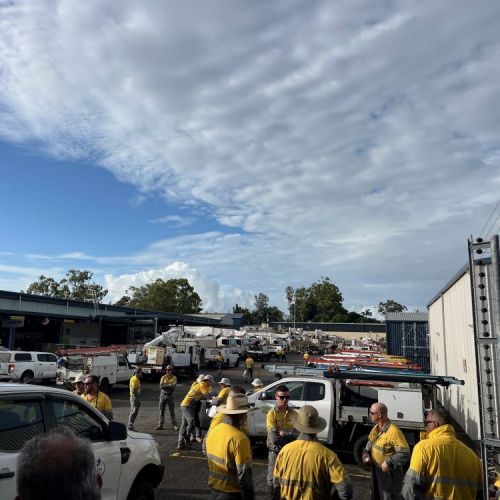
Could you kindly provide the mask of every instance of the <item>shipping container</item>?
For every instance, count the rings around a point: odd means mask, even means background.
[[[411,363],[420,365],[426,372],[430,371],[429,349],[428,336],[428,317],[427,313],[402,313],[387,313],[386,318],[386,327],[387,353],[392,355],[403,356],[407,358]]]

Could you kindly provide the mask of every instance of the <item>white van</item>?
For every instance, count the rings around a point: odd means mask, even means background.
[[[55,380],[57,367],[57,356],[51,353],[45,352],[13,351],[0,351],[0,380],[9,380],[20,381],[24,383],[31,381],[40,381]]]
[[[151,435],[127,430],[124,424],[107,420],[100,412],[76,394],[57,388],[25,384],[0,383],[0,499],[13,499],[16,495],[16,478],[17,458],[25,442],[33,437],[50,432],[54,428],[62,426],[72,430],[79,435],[89,439],[96,461],[96,468],[102,477],[103,482],[101,492],[102,500],[131,500],[141,498],[154,498],[154,490],[162,481],[164,470],[157,443]]]

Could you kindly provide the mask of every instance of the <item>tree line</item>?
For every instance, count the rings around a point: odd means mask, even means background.
[[[269,303],[269,297],[261,292],[254,296],[254,305],[253,309],[241,307],[237,304],[233,307],[233,313],[242,313],[246,324],[257,324],[287,320],[297,322],[328,322],[351,323],[378,322],[373,316],[371,310],[367,309],[359,313],[345,309],[343,305],[343,295],[337,286],[327,277],[323,277],[308,287],[295,288],[288,286],[285,291],[288,308],[288,315]],[[202,299],[186,278],[180,278],[164,280],[159,278],[154,281],[139,287],[131,286],[126,290],[126,294],[112,305],[183,314],[197,313],[202,311]],[[92,281],[93,273],[87,270],[70,269],[64,278],[57,282],[52,278],[41,275],[38,280],[30,284],[25,293],[78,300],[96,300],[101,303],[108,293],[102,286]],[[401,312],[408,309],[394,300],[390,299],[379,303],[378,312],[383,315],[389,312]]]

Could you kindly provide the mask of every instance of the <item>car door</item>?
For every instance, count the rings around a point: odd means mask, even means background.
[[[267,413],[276,405],[275,393],[278,386],[284,384],[289,390],[290,395],[289,406],[296,409],[300,408],[304,403],[302,399],[305,384],[305,380],[287,380],[285,384],[281,381],[279,381],[267,387],[260,392],[258,394],[254,404],[254,409],[249,413],[248,417],[249,433],[253,436],[263,436],[267,435],[266,423]]]
[[[332,417],[332,406],[333,402],[327,398],[327,388],[325,382],[319,380],[317,381],[310,381],[306,383],[303,395],[303,404],[312,405],[318,412],[320,417],[324,418],[328,424],[326,428],[322,432],[318,434],[318,439],[326,441],[330,440],[329,432],[332,426],[330,424]]]
[[[106,437],[106,422],[95,412],[84,404],[72,398],[50,394],[47,398],[52,411],[53,425],[68,427],[78,435],[90,440],[96,462],[97,471],[101,475],[103,482],[101,493],[103,500],[116,500],[120,480],[121,466],[121,453],[119,441],[109,441]]]
[[[56,377],[57,363],[57,358],[54,354],[48,353],[36,353],[36,372],[35,376],[38,378],[49,379]]]
[[[34,437],[45,433],[45,427],[42,408],[42,397],[8,394],[10,395],[0,395],[0,498],[11,499],[16,498],[16,486],[17,458],[25,442]]]

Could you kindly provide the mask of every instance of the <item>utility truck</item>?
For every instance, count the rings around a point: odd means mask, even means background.
[[[183,338],[184,333],[181,327],[175,327],[170,329],[166,332],[162,332],[159,336],[144,345],[143,350],[142,361],[135,362],[135,366],[141,367],[144,375],[157,378],[163,374],[167,365],[173,365],[177,374],[182,372],[193,377],[200,368],[200,360],[201,348],[195,339]]]
[[[278,385],[285,384],[290,392],[289,406],[297,409],[307,404],[314,406],[327,422],[327,426],[318,436],[319,440],[340,450],[352,451],[357,464],[363,466],[361,456],[370,432],[373,427],[369,413],[370,405],[377,401],[385,403],[388,407],[389,417],[403,432],[410,446],[415,444],[424,430],[425,412],[436,405],[436,386],[447,387],[452,384],[462,384],[464,382],[453,377],[444,377],[421,374],[392,374],[368,372],[360,370],[345,370],[333,372],[323,372],[322,376],[309,374],[308,369],[295,368],[293,373],[270,384],[248,398],[252,410],[248,414],[248,435],[253,441],[266,442],[266,414],[276,405],[275,394]],[[209,425],[203,411],[203,425]],[[281,376],[279,367],[274,370]]]
[[[76,349],[71,349],[64,351],[59,351],[60,355],[56,378],[56,384],[66,386],[68,389],[72,387],[76,378],[80,375],[95,375],[99,377],[100,389],[106,394],[115,383],[129,384],[130,379],[134,372],[134,368],[129,362],[126,355],[108,348],[102,348]]]
[[[224,359],[223,366],[224,368],[237,367],[239,366],[240,359],[239,354],[235,352],[231,352],[230,349],[222,347],[212,348],[205,348],[204,357],[204,361],[207,367],[217,367],[217,357],[220,352]]]

